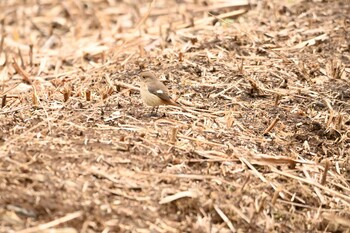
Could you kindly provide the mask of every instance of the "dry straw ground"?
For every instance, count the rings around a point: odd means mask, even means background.
[[[152,2],[140,0],[121,1],[107,0],[80,1],[66,0],[8,0],[0,2],[0,156],[0,232],[70,232],[350,232],[350,1],[299,1],[250,1],[250,6],[246,1],[158,0]],[[147,69],[155,71],[168,86],[174,98],[185,107],[186,111],[176,107],[161,107],[157,117],[148,116],[151,110],[143,105],[139,97],[137,73]]]

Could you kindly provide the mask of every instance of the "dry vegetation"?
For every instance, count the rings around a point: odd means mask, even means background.
[[[9,0],[0,2],[0,150],[0,232],[57,232],[64,233],[85,232],[350,232],[350,0],[331,1],[251,1],[250,7],[246,1],[159,0],[151,2],[140,0],[121,1],[105,0],[78,1],[68,0]],[[176,107],[161,107],[157,118],[149,116],[150,109],[142,105],[139,94],[137,74],[146,68],[155,71],[168,86],[174,98],[185,107],[186,111]]]

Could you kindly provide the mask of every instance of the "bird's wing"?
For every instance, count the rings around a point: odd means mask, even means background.
[[[159,84],[158,82],[158,85],[149,85],[148,87],[148,91],[153,94],[157,96],[164,101],[168,102],[172,100],[171,99],[168,92],[167,88],[161,83]]]

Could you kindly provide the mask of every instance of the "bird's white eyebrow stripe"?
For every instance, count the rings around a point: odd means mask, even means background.
[[[161,94],[165,92],[159,89],[155,92],[158,93],[160,93]]]

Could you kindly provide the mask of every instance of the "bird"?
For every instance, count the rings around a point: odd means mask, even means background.
[[[160,81],[158,79],[154,73],[155,72],[149,71],[144,71],[139,74],[139,76],[141,81],[140,84],[140,94],[143,101],[146,105],[151,106],[153,107],[152,112],[152,114],[155,108],[156,110],[155,114],[157,114],[158,109],[160,105],[170,105],[179,107],[183,108],[171,98],[169,94],[168,88]]]

